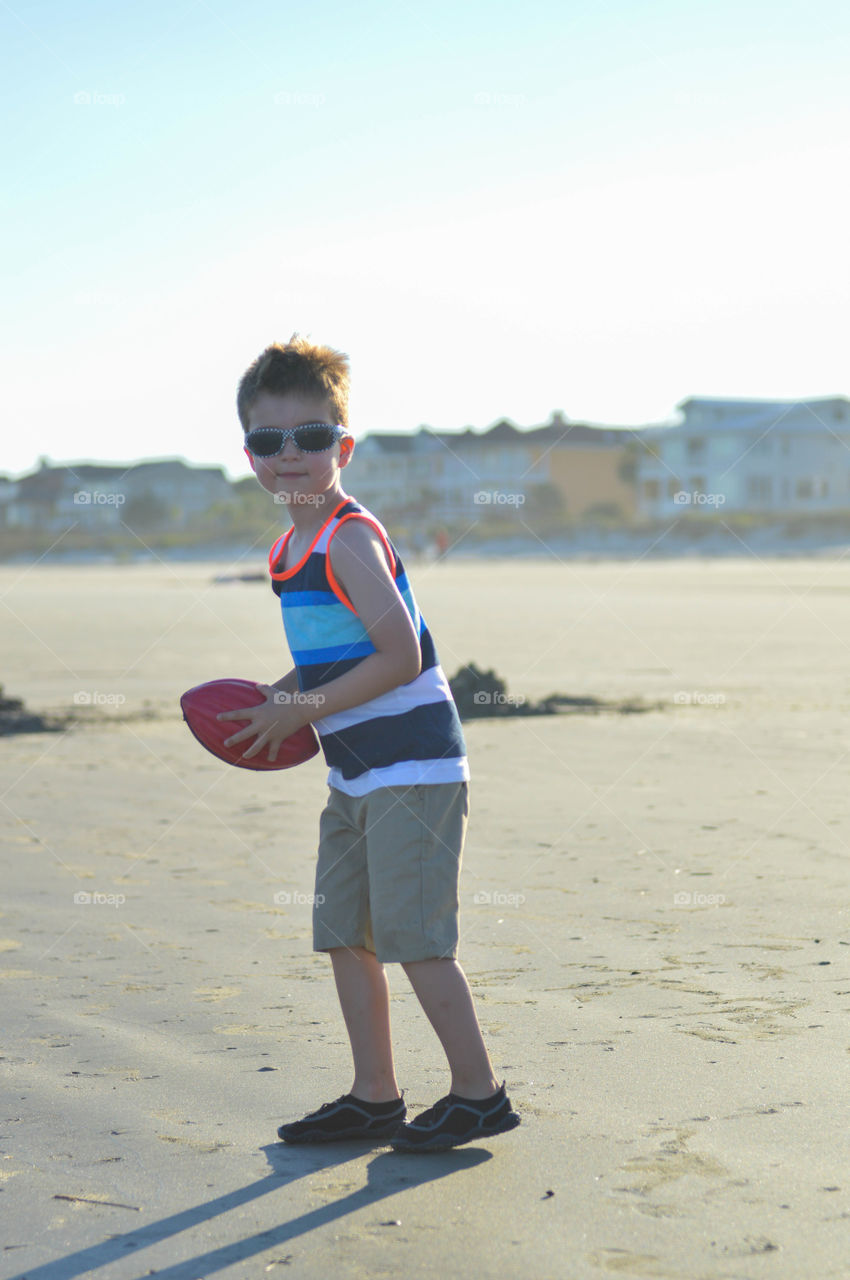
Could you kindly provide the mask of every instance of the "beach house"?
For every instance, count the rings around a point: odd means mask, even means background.
[[[637,504],[639,515],[665,518],[683,511],[823,514],[850,511],[850,401],[840,396],[798,401],[690,397],[677,406],[681,416],[676,423],[643,429],[636,461]]]

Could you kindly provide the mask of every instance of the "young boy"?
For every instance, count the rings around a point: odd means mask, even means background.
[[[314,950],[329,952],[354,1061],[351,1092],[277,1131],[286,1143],[313,1143],[352,1138],[391,1139],[396,1150],[441,1150],[512,1129],[521,1121],[493,1074],[464,973],[458,964],[458,878],[468,810],[468,766],[461,727],[451,693],[397,553],[380,522],[341,489],[340,472],[353,456],[354,442],[348,431],[348,360],[343,354],[294,335],[288,344],[269,346],[242,376],[236,400],[247,454],[260,484],[288,507],[293,527],[271,547],[270,569],[295,667],[269,688],[261,706],[224,713],[218,718],[250,721],[227,741],[247,744],[245,759],[267,750],[274,761],[279,743],[309,721],[316,727],[329,767],[330,797],[321,818],[313,926]],[[451,1092],[409,1123],[394,1071],[390,1031],[389,992],[384,963],[400,962],[441,1043],[451,1068]]]

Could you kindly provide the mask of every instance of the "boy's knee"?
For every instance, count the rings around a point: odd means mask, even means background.
[[[401,966],[409,977],[411,973],[422,972],[440,966],[452,966],[456,965],[455,959],[451,957],[432,957],[415,961],[401,962]]]

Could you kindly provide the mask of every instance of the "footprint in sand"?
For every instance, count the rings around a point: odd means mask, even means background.
[[[211,1142],[206,1142],[202,1140],[186,1138],[179,1136],[158,1134],[157,1138],[164,1142],[178,1144],[188,1147],[197,1152],[202,1154],[214,1153],[231,1147],[233,1143]]]
[[[638,1180],[634,1185],[615,1188],[615,1190],[639,1196],[647,1196],[658,1188],[690,1175],[711,1180],[728,1176],[728,1170],[715,1159],[687,1151],[687,1143],[696,1131],[684,1128],[660,1129],[673,1135],[662,1141],[658,1150],[645,1156],[637,1156],[625,1162],[620,1168],[628,1175],[637,1175]]]
[[[241,989],[232,987],[222,986],[214,987],[203,987],[195,989],[193,995],[198,999],[207,1002],[215,1002],[229,999],[241,994]]]

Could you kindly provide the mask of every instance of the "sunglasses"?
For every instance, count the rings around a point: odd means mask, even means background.
[[[245,449],[253,456],[266,458],[274,456],[282,452],[288,439],[292,439],[296,447],[303,452],[318,453],[330,449],[340,438],[344,431],[342,426],[319,422],[302,424],[294,429],[282,429],[274,427],[259,427],[247,432],[244,441]]]

